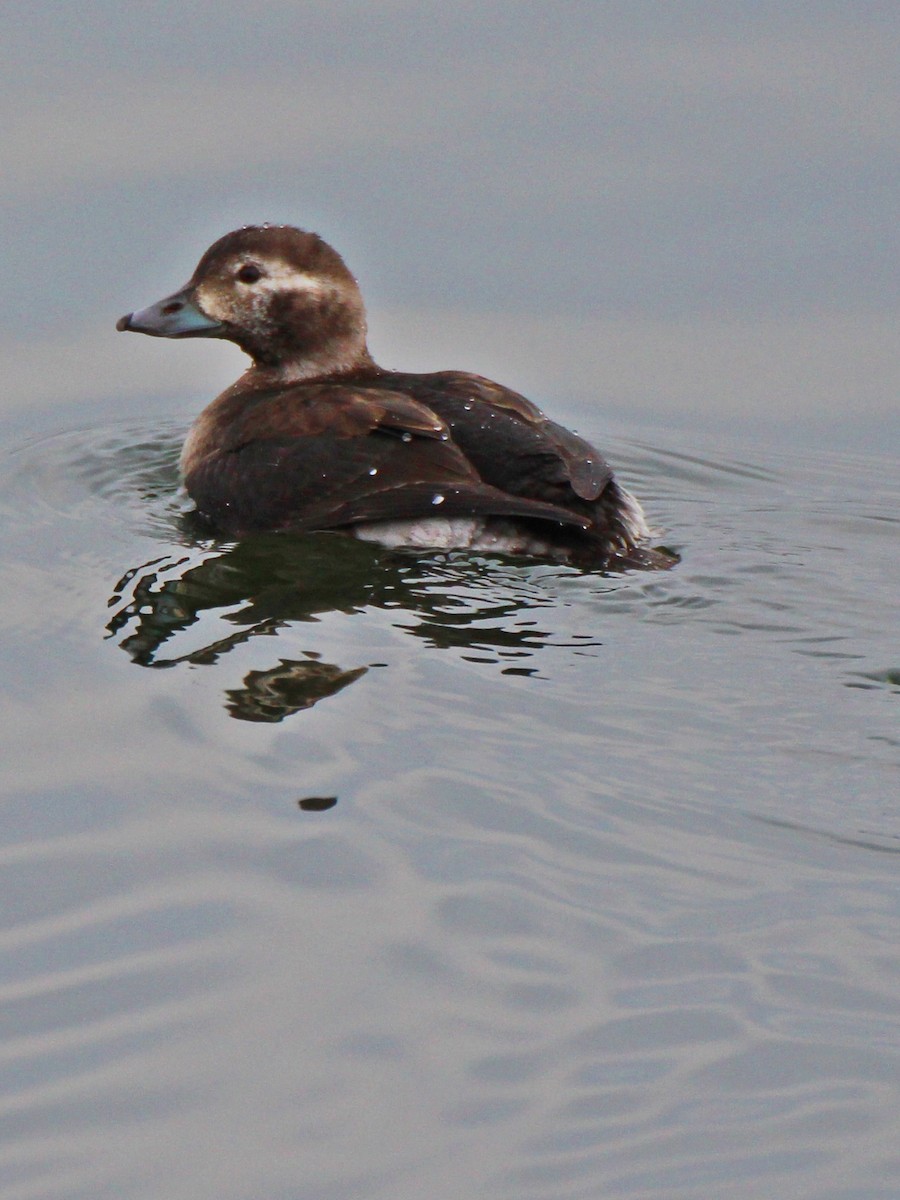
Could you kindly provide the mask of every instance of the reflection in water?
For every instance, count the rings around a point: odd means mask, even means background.
[[[181,663],[212,664],[234,647],[260,634],[271,635],[288,622],[312,621],[317,613],[339,610],[349,612],[369,602],[371,558],[363,544],[331,535],[291,536],[267,535],[220,548],[178,556],[157,558],[128,571],[117,584],[109,605],[116,610],[107,627],[112,636],[129,627],[132,631],[119,644],[141,666],[170,667]],[[220,617],[240,627],[236,632],[192,650],[162,658],[158,651],[175,635],[195,624],[204,612],[219,610]]]
[[[266,671],[251,671],[244,677],[244,687],[227,691],[229,713],[236,718],[249,721],[275,723],[296,712],[311,707],[319,700],[336,693],[366,673],[366,667],[343,671],[335,665],[316,661],[312,652],[307,652],[308,660],[303,662],[281,659],[278,666]]]
[[[233,544],[153,559],[124,573],[108,603],[113,612],[106,629],[137,665],[168,669],[182,664],[213,665],[228,652],[260,636],[273,636],[286,626],[316,620],[317,614],[336,612],[351,614],[374,608],[398,611],[396,628],[427,641],[431,647],[457,649],[469,660],[501,663],[505,674],[534,674],[535,667],[526,663],[552,636],[537,626],[532,610],[553,607],[555,600],[527,567],[509,567],[468,555],[425,557],[402,551],[391,551],[337,534],[283,534],[261,535]],[[373,663],[346,668],[322,661],[313,648],[300,657],[276,658],[270,667],[247,672],[242,687],[226,692],[226,710],[237,719],[273,723],[306,708],[354,683]],[[218,636],[175,653],[161,653],[175,638],[214,614]],[[578,640],[579,649],[596,643],[587,637]],[[237,628],[222,636],[221,621]],[[572,568],[552,567],[551,572],[572,574]]]
[[[179,556],[158,558],[125,572],[109,602],[114,611],[107,628],[111,637],[126,632],[119,644],[138,665],[165,669],[182,664],[212,665],[234,648],[262,635],[272,636],[288,623],[314,620],[316,613],[338,610],[352,612],[369,602],[372,559],[366,545],[327,535],[297,538],[272,535],[249,540],[221,549]],[[226,691],[226,710],[238,720],[275,723],[343,689],[366,672],[366,665],[348,669],[321,661],[312,649],[301,660],[279,658],[272,668],[247,672],[242,687]],[[204,613],[213,613],[239,627],[233,632],[174,655],[162,656],[160,650],[176,636],[199,622]]]

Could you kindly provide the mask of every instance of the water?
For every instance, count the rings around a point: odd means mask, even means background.
[[[795,449],[650,427],[597,440],[684,561],[670,573],[607,576],[495,557],[392,552],[330,534],[216,545],[193,530],[174,470],[185,422],[158,418],[145,413],[44,433],[11,427],[0,469],[4,820],[0,851],[0,1055],[0,1197],[207,1198],[587,1198],[893,1200],[900,1187],[900,996],[897,781],[900,764],[897,547],[900,474],[890,457]]]

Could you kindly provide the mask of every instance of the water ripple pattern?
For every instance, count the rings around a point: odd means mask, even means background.
[[[216,543],[193,525],[175,473],[182,426],[133,421],[8,443],[0,467],[3,832],[0,842],[0,1200],[458,1199],[515,1200],[760,1200],[892,1200],[900,1191],[900,904],[896,882],[900,851],[896,546],[900,493],[896,463],[851,454],[790,457],[767,443],[734,445],[664,432],[650,442],[613,441],[606,449],[682,562],[666,574],[604,575],[486,555],[399,553],[331,534]]]

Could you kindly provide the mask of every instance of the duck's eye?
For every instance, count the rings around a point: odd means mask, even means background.
[[[259,267],[253,264],[245,264],[237,271],[236,276],[237,280],[245,284],[251,284],[256,282],[261,278],[262,272]]]

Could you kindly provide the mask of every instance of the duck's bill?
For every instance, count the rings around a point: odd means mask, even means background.
[[[174,338],[193,337],[217,337],[223,334],[223,325],[205,314],[194,301],[189,289],[184,289],[150,306],[123,316],[116,323],[116,330],[138,332],[154,336]]]

